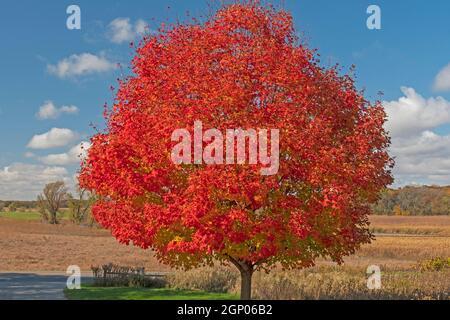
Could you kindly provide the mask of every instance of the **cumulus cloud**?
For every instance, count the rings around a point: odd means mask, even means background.
[[[43,134],[33,136],[29,143],[28,143],[27,147],[33,149],[46,149],[65,146],[71,143],[76,140],[80,136],[76,133],[69,129],[63,128],[52,128],[51,130]]]
[[[0,168],[0,192],[2,200],[31,200],[36,199],[37,195],[41,192],[46,183],[58,181],[63,181],[71,188],[73,188],[73,179],[65,168],[56,166],[52,166],[36,165],[20,163],[14,163],[7,167]]]
[[[449,64],[441,70],[437,75],[434,82],[434,89],[437,91],[450,91],[450,64]]]
[[[38,112],[36,115],[37,118],[41,120],[51,119],[55,119],[59,117],[60,115],[65,114],[74,115],[72,114],[77,114],[79,110],[77,107],[72,105],[68,106],[63,106],[59,108],[56,107],[52,101],[47,101],[41,106],[40,107]]]
[[[412,134],[419,134],[425,130],[435,128],[439,126],[450,122],[450,102],[441,97],[425,99],[412,88],[401,87],[404,96],[395,101],[385,102],[383,103],[389,119],[386,128],[394,137],[401,136],[408,136]]]
[[[91,144],[85,141],[71,148],[68,152],[59,154],[51,154],[38,159],[45,164],[50,165],[58,165],[62,166],[67,165],[78,163],[86,157],[88,149],[90,148]]]
[[[394,172],[397,186],[416,183],[421,184],[431,184],[450,185],[450,135],[439,135],[434,130],[443,125],[450,124],[450,102],[440,97],[426,99],[411,88],[402,88],[404,96],[395,101],[383,102],[388,116],[386,127],[390,132],[392,138],[391,155],[396,158],[396,165]]]
[[[54,65],[48,65],[47,68],[48,72],[60,78],[70,78],[92,74],[97,73],[102,73],[110,71],[116,68],[118,66],[116,64],[110,61],[104,56],[99,56],[89,53],[84,53],[80,54],[75,54],[63,59]]]
[[[130,18],[115,18],[108,26],[108,36],[111,42],[119,44],[132,41],[141,35],[145,33],[147,28],[147,24],[142,20],[137,20],[134,24],[130,22]]]

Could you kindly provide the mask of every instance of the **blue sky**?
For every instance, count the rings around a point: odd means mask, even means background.
[[[163,21],[185,20],[187,10],[193,16],[208,15],[210,1],[203,0],[139,1],[44,1],[4,0],[1,6],[0,16],[1,62],[0,87],[0,199],[34,199],[44,183],[60,177],[70,184],[77,169],[77,162],[72,159],[76,146],[94,132],[89,123],[102,126],[103,104],[112,100],[110,88],[127,68],[133,53],[127,42],[138,35],[143,22],[153,31]],[[368,99],[377,99],[379,90],[384,93],[383,99],[390,118],[388,127],[393,133],[393,155],[397,156],[396,184],[424,183],[450,185],[450,66],[450,25],[449,20],[450,2],[442,0],[428,1],[375,1],[353,0],[340,1],[318,0],[285,0],[272,3],[282,6],[293,14],[297,29],[311,47],[319,49],[324,66],[338,62],[345,67],[356,64],[358,87],[365,88]],[[66,7],[76,3],[81,9],[81,30],[67,30],[66,25]],[[367,16],[366,9],[371,3],[381,7],[382,30],[369,30],[366,25]],[[121,63],[123,70],[116,68],[116,63]]]

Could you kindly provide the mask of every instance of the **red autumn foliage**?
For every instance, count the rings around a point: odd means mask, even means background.
[[[389,139],[383,128],[385,114],[380,103],[370,104],[357,89],[351,76],[341,76],[336,68],[324,68],[319,65],[314,52],[299,44],[295,34],[291,15],[251,1],[225,6],[205,23],[181,24],[161,28],[160,33],[143,40],[132,63],[134,75],[120,81],[114,106],[106,118],[108,129],[92,138],[92,146],[79,178],[82,186],[94,190],[101,198],[92,209],[97,221],[110,230],[120,242],[153,249],[160,260],[173,266],[189,268],[217,260],[254,269],[269,268],[278,263],[287,268],[310,267],[318,256],[328,257],[338,262],[372,239],[368,229],[369,204],[376,200],[380,190],[392,182],[390,171],[391,160],[387,152]],[[280,169],[275,176],[261,176],[259,165],[174,165],[170,156],[173,145],[170,138],[174,129],[187,128],[191,131],[195,120],[202,120],[204,129],[216,128],[223,132],[229,128],[280,128]]]

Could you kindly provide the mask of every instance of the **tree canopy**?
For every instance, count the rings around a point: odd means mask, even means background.
[[[318,256],[328,257],[338,262],[372,239],[368,229],[369,204],[375,201],[380,190],[392,182],[390,171],[391,160],[387,152],[389,139],[383,128],[386,116],[380,103],[370,103],[355,87],[354,80],[348,75],[340,75],[339,68],[323,68],[313,51],[299,43],[290,13],[259,4],[258,0],[224,6],[207,21],[161,27],[157,35],[146,36],[137,49],[132,64],[133,75],[120,81],[114,105],[106,115],[107,130],[92,137],[92,145],[80,175],[81,186],[95,191],[100,198],[93,207],[93,214],[120,242],[154,250],[161,261],[176,267],[191,268],[217,260],[236,265],[242,274],[261,268],[269,269],[278,263],[287,268],[310,267]],[[174,164],[170,156],[174,144],[170,139],[174,129],[185,128],[192,132],[196,120],[202,120],[204,129],[255,128],[280,130],[280,163],[278,173],[269,177],[260,174],[261,164],[226,165]]]

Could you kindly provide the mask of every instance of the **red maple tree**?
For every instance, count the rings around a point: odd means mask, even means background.
[[[251,299],[251,275],[257,270],[269,270],[277,264],[287,269],[313,266],[317,257],[328,257],[337,263],[373,238],[368,229],[369,203],[375,201],[380,190],[392,182],[390,170],[392,161],[387,152],[389,138],[383,128],[386,116],[381,105],[367,101],[348,75],[341,75],[337,67],[322,68],[314,52],[300,44],[295,34],[291,15],[254,1],[223,6],[214,16],[204,23],[178,24],[161,28],[159,34],[145,37],[132,62],[134,75],[120,81],[114,106],[106,115],[107,129],[92,138],[92,145],[79,177],[81,186],[95,191],[100,197],[93,208],[94,217],[122,243],[154,250],[159,260],[174,267],[192,268],[217,261],[235,265],[241,273],[241,299]],[[196,120],[202,121],[204,129],[216,128],[223,131],[229,128],[275,128],[280,130],[280,165],[277,175],[265,176],[260,174],[261,165],[238,165],[174,164],[171,160],[172,134],[175,129],[186,128],[192,131]]]

